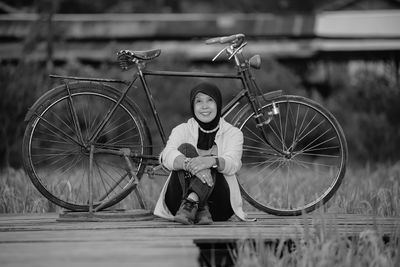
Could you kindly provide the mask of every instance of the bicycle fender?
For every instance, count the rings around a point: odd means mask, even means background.
[[[39,107],[45,103],[46,99],[48,99],[50,95],[54,94],[61,90],[63,90],[63,87],[59,86],[48,91],[39,97],[34,103],[28,110],[25,116],[24,120],[25,122],[29,121],[34,114],[34,111]]]
[[[256,97],[259,103],[262,103],[266,101],[271,100],[275,98],[279,97],[283,95],[283,91],[281,90],[275,90],[277,91],[272,91]],[[252,110],[250,103],[247,103],[240,108],[240,109],[235,115],[232,120],[233,124],[233,125],[238,126],[239,122],[240,123],[239,119],[241,118],[244,113],[245,115],[248,111]]]
[[[60,92],[65,90],[65,85],[57,85],[59,86],[53,88],[46,92],[37,99],[34,103],[28,110],[27,114],[25,116],[24,121],[26,122],[30,120],[34,114],[34,111],[38,109],[41,105],[45,104],[48,99],[53,95],[60,93]],[[80,81],[72,83],[74,84],[93,83],[92,81]],[[109,86],[108,86],[106,87],[113,88]]]

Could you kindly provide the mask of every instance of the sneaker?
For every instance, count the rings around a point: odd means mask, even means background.
[[[213,222],[211,214],[210,214],[208,205],[205,205],[205,206],[198,209],[196,216],[196,224],[201,225],[205,225],[212,224]]]
[[[181,205],[174,218],[174,221],[189,225],[189,224],[193,224],[195,219],[198,208],[198,202],[187,199],[184,199],[181,204]]]

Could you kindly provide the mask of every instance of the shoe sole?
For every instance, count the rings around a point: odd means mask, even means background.
[[[196,225],[208,225],[213,224],[213,221],[207,221],[203,222],[196,222]]]
[[[194,223],[192,222],[179,217],[174,217],[174,221],[177,222],[182,223],[180,224],[191,225]]]

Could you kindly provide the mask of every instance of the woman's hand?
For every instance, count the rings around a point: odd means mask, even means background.
[[[203,157],[199,156],[199,157],[192,158],[188,166],[188,170],[193,174],[196,175],[197,172],[207,169],[210,169],[215,163],[215,159],[212,157]]]
[[[199,179],[204,183],[208,183],[206,184],[210,187],[212,187],[214,183],[211,173],[210,169],[203,169],[195,174],[195,176]]]

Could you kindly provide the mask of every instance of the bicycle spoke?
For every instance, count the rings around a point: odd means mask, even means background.
[[[97,168],[98,176],[99,174],[99,179],[101,182],[101,183],[103,186],[104,191],[107,192],[107,187],[111,187],[110,186],[106,180],[107,179],[103,177],[102,173],[103,173],[108,177],[113,180],[112,175],[111,175],[106,171],[102,167],[96,160],[95,163],[95,164]],[[101,196],[100,192],[99,191],[99,196]],[[109,197],[109,195],[106,196]],[[107,182],[107,186],[106,184]]]
[[[78,202],[77,201],[77,200],[82,199],[82,202],[89,202],[89,200],[85,200],[87,197],[89,192],[88,183],[87,185],[88,180],[87,178],[89,174],[89,168],[88,166],[89,162],[88,157],[85,157],[85,159],[80,161],[80,169],[82,173],[81,176],[82,177],[81,182],[80,182],[78,187],[75,189],[76,195],[72,201]],[[86,186],[83,188],[82,188],[85,184],[86,181],[87,186]]]
[[[49,115],[50,117],[50,115],[55,116],[55,117],[58,121],[62,123],[62,125],[66,127],[66,128],[70,130],[70,132],[75,132],[73,128],[70,127],[71,122],[70,121],[66,122],[65,121],[65,120],[60,117],[56,112],[52,111],[51,111]]]
[[[288,126],[288,118],[290,111],[290,105],[287,105],[287,108],[285,114],[286,115],[284,128],[283,140],[286,140],[287,136]],[[288,149],[286,145],[286,141],[285,143],[286,149]]]
[[[302,163],[302,166],[310,165],[312,166],[316,166],[327,167],[331,168],[329,167],[333,167],[336,165],[331,165],[320,163],[307,161],[296,159],[292,161],[299,163]],[[307,166],[306,168],[308,168]]]
[[[98,114],[97,112],[94,118],[90,118],[92,113],[90,112],[86,115],[88,115],[90,120],[88,124],[86,125],[88,125],[85,138],[87,139],[85,140],[89,140],[92,135],[94,134],[94,130],[97,124],[98,126],[100,119],[100,115],[99,111]]]
[[[80,145],[80,143],[72,137],[66,133],[55,126],[44,118],[40,116],[38,116],[41,120],[42,121],[46,123],[50,128],[47,127],[43,125],[43,127],[47,128],[50,132],[63,139],[64,140],[69,140],[76,144]]]
[[[65,164],[69,163],[70,165],[69,167],[64,170],[64,171],[59,174],[60,177],[64,177],[64,175],[66,175],[78,164],[82,162],[78,156],[73,162],[68,162]],[[65,187],[70,183],[70,179],[65,179],[67,180],[61,179],[58,182],[52,186],[56,189],[58,188],[61,189],[60,191],[62,194],[60,195],[64,195]],[[60,185],[63,186],[60,188],[59,185],[63,182],[64,185]],[[74,189],[72,187],[72,189],[70,191]]]
[[[253,146],[248,145],[244,145],[243,148],[243,152],[251,153],[251,152],[260,154],[264,154],[274,156],[278,156],[278,154],[272,149],[268,147],[265,148]]]
[[[129,176],[128,172],[125,172],[122,176],[121,174],[119,180],[102,195],[99,198],[99,200],[100,202],[107,198],[110,193],[124,180],[125,180],[125,178]]]
[[[283,146],[284,141],[281,136],[281,135],[277,133],[275,129],[272,126],[270,122],[268,125],[268,127],[272,132],[275,136],[282,146]],[[279,130],[279,125],[278,127],[275,120],[272,120],[272,122],[275,126],[276,129]]]
[[[279,113],[278,118],[279,116],[279,124],[278,128],[281,142],[282,150],[282,151],[286,151],[285,140],[283,135],[282,122],[282,118],[281,114],[283,113]]]
[[[296,141],[296,136],[298,129],[298,123],[299,115],[300,105],[297,104],[296,106],[297,106],[296,118],[294,120],[294,129],[293,136],[292,140],[291,145],[288,149],[293,151],[295,148],[296,144],[295,139]],[[292,119],[293,121],[293,118]]]

